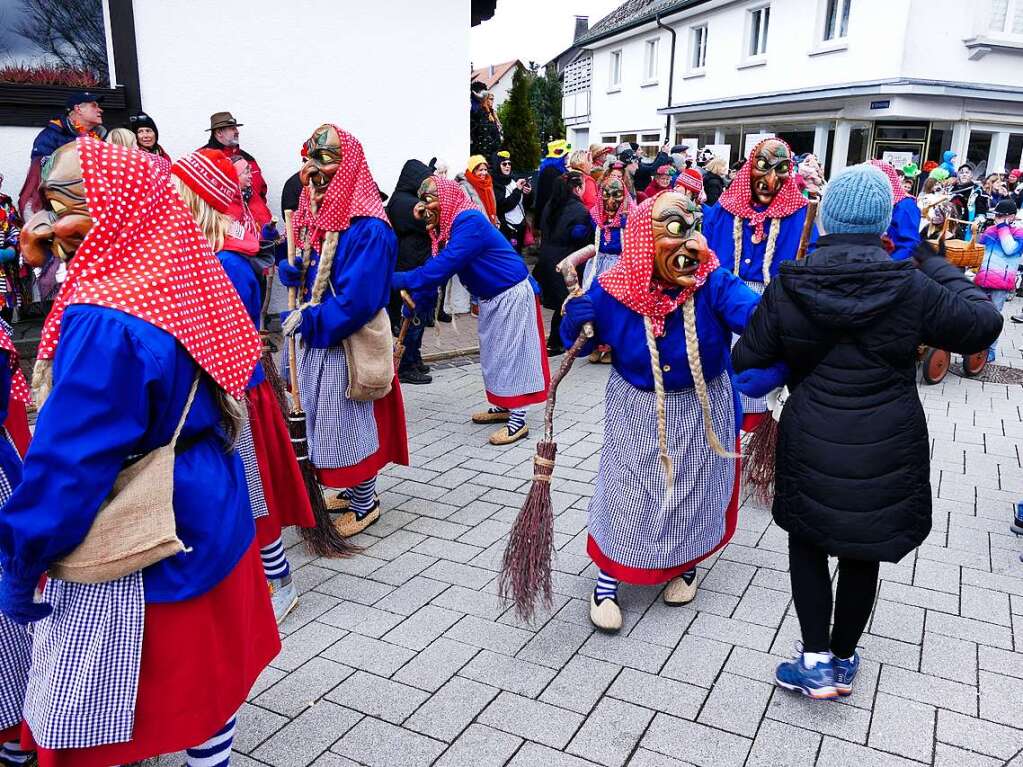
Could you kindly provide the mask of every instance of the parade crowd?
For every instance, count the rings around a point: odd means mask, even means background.
[[[588,511],[588,553],[596,568],[589,618],[601,632],[622,629],[619,583],[656,587],[670,607],[697,597],[697,565],[729,542],[736,528],[744,480],[771,496],[774,521],[788,533],[792,595],[803,637],[794,658],[776,668],[776,683],[819,700],[852,695],[881,562],[898,562],[923,542],[931,528],[930,442],[915,380],[920,345],[969,354],[996,347],[1005,299],[1015,290],[1023,237],[1016,220],[1022,187],[1019,170],[978,179],[949,152],[935,168],[895,167],[877,160],[848,168],[828,180],[814,155],[796,156],[781,138],[766,138],[735,166],[697,147],[668,146],[648,160],[631,145],[573,148],[563,139],[548,140],[538,169],[516,174],[489,94],[474,93],[470,155],[463,169],[437,158],[408,159],[390,195],[376,185],[360,141],[341,126],[324,122],[294,152],[301,169],[282,187],[283,222],[272,217],[260,164],[240,146],[240,123],[227,110],[211,115],[206,146],[176,159],[166,155],[153,117],[136,114],[125,128],[105,131],[98,97],[83,91],[38,135],[18,205],[5,197],[0,246],[5,317],[34,301],[47,311],[30,388],[23,376],[9,326],[0,327],[0,414],[8,436],[0,444],[0,765],[108,767],[184,750],[192,767],[228,765],[237,712],[258,676],[281,648],[277,626],[298,602],[281,530],[296,526],[314,554],[357,557],[348,540],[381,518],[376,476],[386,465],[410,463],[401,386],[431,383],[421,352],[423,328],[467,311],[477,316],[485,405],[465,417],[492,426],[491,445],[509,445],[529,436],[529,408],[547,402],[560,379],[551,369],[580,355],[608,368],[600,466]],[[973,279],[945,259],[941,238],[977,239],[985,258]],[[289,291],[289,308],[278,317],[286,346],[278,355],[267,326],[268,295],[275,280]],[[537,451],[535,482],[549,482],[556,468]],[[518,584],[529,580],[513,561],[505,575]],[[541,517],[530,543],[549,539]],[[839,560],[833,596],[830,557]],[[32,434],[27,409],[39,409]]]

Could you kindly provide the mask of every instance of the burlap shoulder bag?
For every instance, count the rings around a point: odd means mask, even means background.
[[[50,567],[49,576],[63,580],[80,583],[100,583],[115,580],[154,564],[186,549],[177,535],[173,505],[175,447],[195,397],[200,377],[197,372],[176,429],[169,444],[151,451],[119,473],[110,494],[101,507],[84,540],[67,556]]]

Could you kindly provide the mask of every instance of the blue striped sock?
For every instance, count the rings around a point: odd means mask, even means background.
[[[187,767],[228,767],[230,760],[232,744],[236,726],[236,718],[232,717],[226,725],[213,736],[201,745],[187,749]]]
[[[603,570],[599,570],[595,592],[595,596],[598,601],[608,598],[617,599],[618,580],[614,578]]]
[[[508,434],[510,435],[514,434],[524,427],[525,425],[527,409],[525,408],[510,410],[509,413],[509,418],[507,425]]]
[[[356,518],[361,520],[374,509],[375,499],[376,475],[351,489],[351,503],[350,508],[355,514]]]
[[[33,752],[22,750],[18,741],[10,741],[4,743],[0,754],[0,764],[9,765],[19,765],[26,764],[32,756]]]
[[[287,559],[282,539],[279,537],[276,541],[260,549],[260,553],[263,565],[265,577],[272,580],[282,578],[290,574],[290,566]]]

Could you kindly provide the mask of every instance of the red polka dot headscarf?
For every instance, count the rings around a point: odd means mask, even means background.
[[[754,208],[751,201],[752,167],[760,147],[768,140],[777,140],[788,148],[791,157],[791,149],[788,144],[780,139],[766,139],[756,145],[732,182],[719,199],[720,206],[729,212],[750,222],[756,242],[764,237],[764,222],[768,219],[780,219],[789,216],[807,205],[808,201],[799,190],[795,172],[792,171],[767,208],[761,212]]]
[[[69,263],[66,280],[43,328],[38,357],[51,360],[56,352],[63,313],[70,304],[91,304],[120,310],[162,329],[172,335],[215,382],[233,396],[240,398],[259,358],[261,345],[258,333],[232,285],[185,204],[171,184],[168,169],[140,151],[83,137],[77,140],[88,206],[94,225]]]
[[[454,219],[461,213],[468,210],[482,210],[472,200],[464,190],[459,183],[445,178],[434,176],[433,179],[436,183],[440,208],[439,224],[438,229],[429,230],[432,246],[432,254],[436,256],[442,243],[446,244],[450,234]]]
[[[9,394],[11,398],[30,405],[32,399],[29,387],[19,365],[19,356],[10,334],[11,330],[9,325],[0,319],[0,352],[7,352],[7,363],[12,374]]]
[[[652,221],[652,209],[657,200],[656,196],[646,200],[631,211],[624,231],[622,252],[617,264],[597,277],[604,290],[633,311],[650,318],[656,335],[663,336],[666,317],[677,309],[699,289],[719,265],[717,257],[711,251],[710,258],[701,263],[695,276],[695,285],[681,290],[674,296],[668,294],[669,287],[656,278],[654,271],[654,258],[655,248]]]
[[[308,187],[303,189],[298,207],[293,220],[293,228],[296,233],[307,232],[302,247],[312,246],[318,248],[325,232],[340,232],[349,228],[351,219],[357,217],[376,217],[389,224],[378,190],[369,168],[362,145],[355,136],[334,125],[340,139],[341,153],[340,166],[327,188],[322,201],[315,215],[311,211]]]
[[[880,169],[888,177],[893,195],[893,204],[897,204],[908,196],[903,187],[902,182],[894,166],[887,162],[882,160],[872,159],[869,164]]]

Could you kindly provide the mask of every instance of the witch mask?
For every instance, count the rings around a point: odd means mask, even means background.
[[[788,148],[781,140],[769,139],[760,144],[750,169],[751,181],[751,199],[754,204],[769,206],[788,178],[792,170],[792,159]]]
[[[314,202],[318,204],[322,199],[331,181],[339,169],[342,161],[342,153],[340,136],[333,125],[325,124],[317,128],[306,143],[306,160],[299,173],[300,179],[304,187],[310,187]]]
[[[677,192],[666,192],[659,195],[651,210],[654,244],[654,274],[662,282],[671,286],[690,287],[696,284],[696,274],[701,264],[709,260],[711,253],[706,240],[699,230],[702,219],[701,208],[687,196]]]
[[[42,169],[41,192],[47,207],[33,215],[24,225],[20,239],[22,256],[27,264],[33,267],[43,267],[53,253],[66,262],[73,257],[93,225],[86,199],[82,167],[76,143],[72,142],[61,147],[46,161]]]
[[[440,202],[439,193],[436,182],[432,177],[428,177],[421,184],[418,191],[419,202],[414,207],[413,214],[416,219],[424,221],[427,229],[437,229],[440,221]]]
[[[611,176],[604,183],[601,191],[603,208],[606,217],[610,219],[616,216],[624,201],[624,197],[626,192],[623,181],[617,176]]]

